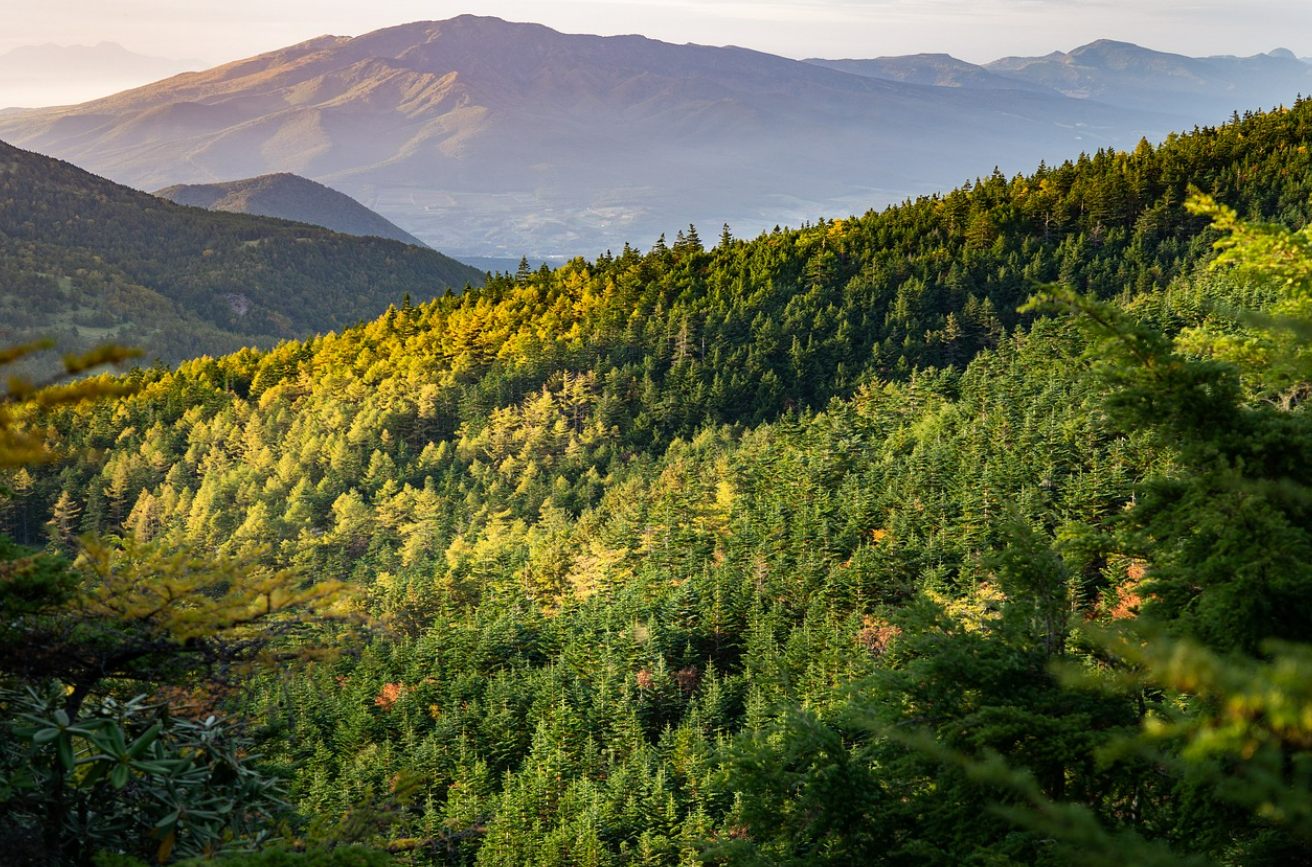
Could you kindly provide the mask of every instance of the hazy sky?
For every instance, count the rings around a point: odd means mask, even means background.
[[[938,51],[979,63],[1009,54],[1039,54],[1072,48],[1097,38],[1122,39],[1160,50],[1196,55],[1226,53],[1251,54],[1286,46],[1300,56],[1312,56],[1312,3],[1307,0],[425,0],[40,0],[5,0],[0,53],[20,45],[118,42],[133,51],[165,57],[200,58],[215,65],[324,34],[355,35],[390,25],[471,13],[542,23],[565,32],[608,34],[637,33],[667,41],[742,46],[789,56],[858,57]]]

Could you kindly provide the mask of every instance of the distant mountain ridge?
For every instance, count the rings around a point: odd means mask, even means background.
[[[432,250],[378,238],[359,238],[269,218],[188,208],[99,178],[69,164],[0,143],[0,346],[53,336],[63,351],[75,351],[108,340],[146,348],[166,363],[345,328],[400,304],[408,293],[417,302],[482,282],[482,273]]]
[[[178,204],[215,210],[279,218],[321,226],[344,234],[386,238],[413,245],[426,246],[420,240],[348,196],[326,186],[290,173],[278,173],[222,183],[195,185],[176,185],[157,190],[155,194]]]
[[[857,60],[810,59],[806,62],[875,78],[972,89],[1023,88],[1158,112],[1166,107],[1200,116],[1208,125],[1220,122],[1233,112],[1291,103],[1298,94],[1312,92],[1312,66],[1284,48],[1248,57],[1220,56],[1197,58],[1155,51],[1130,43],[1101,39],[1065,52],[1056,51],[1040,57],[1006,57],[980,66],[943,54],[925,54]]]
[[[401,25],[356,37],[323,36],[283,49],[68,108],[0,117],[0,137],[73,161],[119,181],[147,189],[289,171],[339,189],[436,247],[452,253],[507,257],[591,253],[628,242],[644,245],[692,221],[714,231],[723,221],[752,235],[777,223],[798,224],[822,214],[845,214],[954,185],[1000,166],[1009,171],[1105,146],[1131,147],[1143,136],[1160,139],[1188,118],[1149,115],[1030,89],[979,93],[869,78],[745,49],[674,45],[637,36],[607,37],[562,34],[542,26],[463,15],[452,20]]]
[[[1281,49],[1248,57],[1219,56],[1198,58],[1150,50],[1130,43],[1101,39],[1065,53],[1055,52],[1043,57],[1008,57],[983,65],[988,71],[1052,88],[1070,96],[1141,108],[1151,108],[1169,101],[1190,111],[1214,113],[1216,123],[1232,112],[1291,103],[1297,94],[1312,92],[1312,66],[1297,59],[1290,51]]]
[[[977,89],[1019,89],[1056,95],[1057,91],[1045,85],[991,72],[983,67],[940,53],[924,53],[914,55],[856,59],[830,60],[810,57],[805,62],[862,76],[939,87],[961,87]]]
[[[191,59],[173,59],[150,56],[130,51],[118,43],[103,41],[94,46],[53,44],[21,46],[0,55],[0,108],[16,106],[32,107],[74,103],[205,66],[202,61]]]

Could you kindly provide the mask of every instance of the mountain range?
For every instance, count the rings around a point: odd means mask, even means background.
[[[108,178],[143,189],[291,172],[338,189],[428,243],[453,255],[509,258],[593,254],[628,243],[644,248],[690,221],[713,233],[724,223],[747,235],[824,216],[841,216],[947,188],[999,168],[1007,174],[1042,161],[1054,164],[1103,148],[1126,150],[1185,128],[1221,122],[1234,110],[1294,100],[1312,67],[1280,51],[1254,58],[1187,58],[1105,41],[1042,58],[1009,58],[979,67],[941,54],[859,61],[797,61],[744,49],[671,44],[635,36],[605,37],[563,34],[542,26],[464,15],[445,21],[416,22],[354,37],[329,36],[74,106],[0,115],[0,138],[75,162]]]
[[[1066,52],[1055,52],[1039,57],[1008,57],[978,66],[944,54],[925,54],[858,60],[808,59],[810,63],[879,79],[982,90],[1017,88],[1157,112],[1190,115],[1199,123],[1215,124],[1233,112],[1285,104],[1312,88],[1312,66],[1284,48],[1248,57],[1221,56],[1198,58],[1150,50],[1130,43],[1101,39]]]
[[[1016,88],[981,92],[879,80],[744,49],[669,44],[637,36],[603,37],[562,34],[539,25],[463,15],[447,21],[410,23],[353,38],[329,36],[80,105],[0,117],[0,138],[77,163],[122,183],[149,190],[176,183],[207,183],[276,172],[298,173],[346,193],[431,244],[454,255],[591,253],[629,241],[644,246],[690,221],[715,231],[725,221],[742,233],[865,208],[954,185],[1000,166],[1007,171],[1105,146],[1132,147],[1142,137],[1161,138],[1188,120]]]
[[[1054,88],[1022,78],[999,74],[979,65],[960,60],[947,54],[926,53],[913,55],[858,59],[833,60],[818,58],[806,59],[807,63],[872,78],[938,87],[959,87],[988,90],[1003,90],[1012,89],[1043,93],[1054,97],[1058,92]]]
[[[344,234],[386,238],[424,247],[422,242],[385,218],[349,197],[326,186],[290,173],[279,173],[228,182],[211,184],[175,185],[158,190],[154,194],[179,204],[221,211],[272,217],[321,226]]]
[[[1148,50],[1133,44],[1108,40],[1099,40],[1066,53],[1057,52],[1041,57],[1008,57],[986,64],[983,68],[999,75],[1049,87],[1068,96],[1157,111],[1167,106],[1197,116],[1214,118],[1213,123],[1232,113],[1291,103],[1298,94],[1308,92],[1312,85],[1312,67],[1284,48],[1248,57],[1220,56],[1197,58]]]

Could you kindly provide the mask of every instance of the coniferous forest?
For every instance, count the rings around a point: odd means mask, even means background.
[[[1304,405],[1312,389],[1312,101],[1118,152],[1104,151],[1012,178],[996,172],[945,194],[747,239],[688,226],[653,246],[491,277],[484,286],[417,305],[399,300],[378,319],[302,341],[115,374],[84,372],[118,351],[69,361],[76,378],[43,388],[14,381],[0,410],[3,546],[0,550],[0,833],[15,864],[442,865],[1295,865],[1312,863],[1312,421]]]

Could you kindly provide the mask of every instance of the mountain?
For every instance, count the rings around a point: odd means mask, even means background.
[[[18,47],[0,55],[0,106],[44,106],[76,103],[144,84],[188,70],[203,68],[202,61],[161,58],[132,52],[114,42],[102,42],[94,46],[63,46],[51,44]]]
[[[344,328],[402,301],[407,294],[420,301],[482,280],[482,274],[437,252],[380,238],[359,238],[269,218],[192,209],[101,179],[69,164],[0,143],[0,344],[54,336],[66,352],[107,340],[144,347],[167,362]]]
[[[321,226],[343,234],[380,237],[423,246],[422,242],[386,219],[347,196],[321,184],[288,172],[216,184],[176,185],[157,190],[155,194],[179,204],[214,210],[273,217]]]
[[[1048,86],[991,72],[981,66],[957,59],[947,54],[922,53],[915,55],[857,59],[829,60],[811,57],[804,62],[863,76],[940,87],[955,87],[1002,90],[1015,89],[1054,94],[1054,90]]]
[[[1187,117],[1146,114],[1040,92],[1001,90],[980,93],[869,78],[749,50],[663,43],[638,36],[603,37],[563,34],[539,25],[464,15],[447,21],[410,23],[353,38],[330,36],[76,106],[0,117],[0,137],[69,160],[124,183],[147,189],[289,171],[339,189],[431,244],[454,254],[512,258],[595,252],[629,242],[645,246],[690,220],[714,231],[724,222],[747,234],[824,215],[845,214],[950,186],[1000,167],[1010,172],[1042,160],[1057,162],[1103,146],[1132,147],[1143,135],[1155,140],[1189,122]]]
[[[1298,94],[1312,92],[1312,66],[1283,49],[1247,57],[1224,56],[1196,58],[1150,50],[1130,43],[1100,39],[1066,53],[1057,52],[1041,57],[1007,57],[983,65],[984,70],[1033,84],[1045,86],[1070,96],[1151,110],[1166,109],[1208,116],[1208,124],[1218,123],[1233,112],[1292,103]]]

